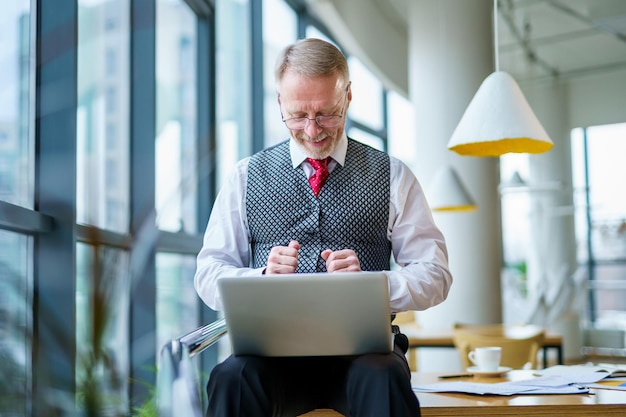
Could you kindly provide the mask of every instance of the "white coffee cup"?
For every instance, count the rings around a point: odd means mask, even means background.
[[[476,347],[473,351],[469,352],[468,357],[471,362],[475,364],[479,371],[488,372],[493,371],[497,371],[499,367],[500,363],[502,350],[501,347],[489,346],[491,347]]]

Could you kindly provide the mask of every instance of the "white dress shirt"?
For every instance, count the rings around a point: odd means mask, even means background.
[[[390,156],[390,206],[387,236],[392,246],[392,251],[397,268],[385,272],[388,278],[391,310],[395,312],[410,310],[424,310],[445,300],[452,282],[452,277],[449,271],[447,250],[443,236],[435,224],[421,187],[416,178],[406,165],[396,158]],[[197,257],[197,268],[194,280],[196,290],[203,301],[214,310],[222,310],[221,299],[217,289],[217,280],[222,277],[235,276],[261,276],[264,268],[250,268],[250,237],[247,221],[245,200],[246,196],[248,157],[238,162],[234,171],[216,198],[205,233],[202,248]],[[293,167],[301,165],[308,177],[315,171],[306,160],[306,155],[292,139],[290,143],[290,151]],[[347,138],[345,134],[331,155],[332,159],[327,167],[331,173],[338,163],[344,166],[347,147]]]

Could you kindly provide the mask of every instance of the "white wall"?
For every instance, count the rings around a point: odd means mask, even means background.
[[[406,97],[408,96],[408,38],[406,24],[393,19],[392,15],[380,9],[379,3],[374,0],[306,0],[312,9],[312,14],[316,15],[329,29],[341,44],[353,55],[360,59],[375,74],[382,80],[386,87],[393,90]]]
[[[592,77],[574,79],[569,82],[569,120],[571,128],[596,125],[626,122],[626,70]]]

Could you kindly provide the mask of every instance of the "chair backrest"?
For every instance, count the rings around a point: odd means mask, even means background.
[[[492,346],[502,346],[501,366],[506,366],[515,369],[523,369],[527,367],[531,369],[537,369],[538,363],[537,354],[543,343],[545,333],[541,327],[532,325],[509,325],[498,324],[494,325],[455,325],[453,340],[460,356],[462,366],[465,369],[472,365],[468,357],[469,352],[477,347]]]

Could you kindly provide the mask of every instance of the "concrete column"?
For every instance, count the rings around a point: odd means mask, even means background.
[[[552,150],[543,154],[529,156],[529,176],[526,180],[529,186],[530,210],[530,255],[528,260],[529,306],[530,321],[547,327],[563,335],[564,339],[564,358],[579,358],[582,339],[580,328],[580,319],[584,316],[585,292],[581,287],[583,283],[575,278],[577,268],[571,166],[571,147],[567,116],[567,86],[556,80],[539,85],[522,87],[534,111],[555,144]]]
[[[448,299],[440,305],[416,315],[423,328],[452,326],[455,322],[472,323],[493,323],[501,321],[500,275],[501,265],[501,248],[498,185],[498,158],[462,157],[447,150],[447,143],[462,115],[483,80],[493,71],[492,4],[491,0],[416,0],[410,2],[409,37],[409,84],[410,98],[415,107],[416,147],[419,153],[415,172],[426,190],[439,166],[450,163],[458,172],[478,205],[476,212],[461,212],[435,213],[435,220],[446,237],[454,283]],[[460,363],[457,352],[452,351],[419,352],[419,370],[458,370]]]

